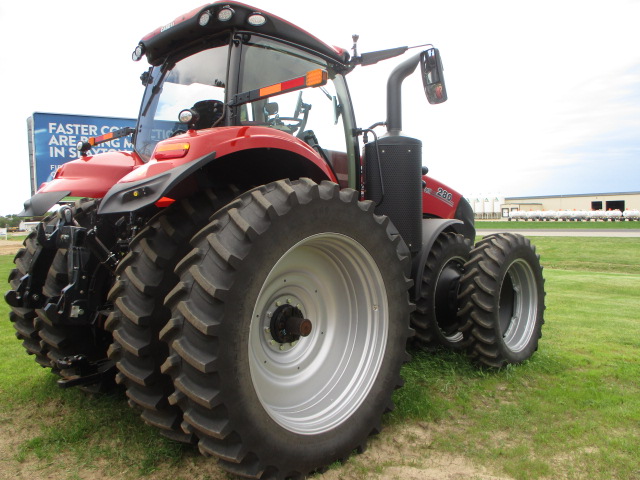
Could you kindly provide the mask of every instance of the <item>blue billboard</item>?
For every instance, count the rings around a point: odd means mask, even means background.
[[[28,120],[31,185],[32,194],[53,175],[59,166],[71,160],[77,159],[80,155],[76,147],[79,142],[85,142],[90,137],[99,136],[126,127],[135,127],[136,119],[109,117],[100,117],[80,115],[73,115],[35,112]],[[96,146],[90,150],[89,155],[93,155],[109,151],[130,151],[134,148],[131,143],[131,137],[122,137]]]

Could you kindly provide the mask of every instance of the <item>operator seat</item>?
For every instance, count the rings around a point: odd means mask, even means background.
[[[204,100],[196,102],[191,109],[198,112],[199,118],[194,127],[196,130],[210,128],[221,118],[224,112],[224,103],[217,100]]]

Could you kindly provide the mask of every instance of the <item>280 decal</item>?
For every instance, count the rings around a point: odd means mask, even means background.
[[[436,191],[428,187],[424,187],[424,192],[437,198],[447,204],[451,206],[453,205],[453,197],[452,193],[441,187],[438,187]]]

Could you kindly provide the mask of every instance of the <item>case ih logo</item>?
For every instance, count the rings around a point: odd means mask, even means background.
[[[161,32],[163,32],[171,28],[175,25],[175,22],[172,22],[166,25],[161,28]]]

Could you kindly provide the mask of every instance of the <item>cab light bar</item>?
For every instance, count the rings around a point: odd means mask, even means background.
[[[325,85],[328,80],[328,74],[326,70],[322,69],[318,69],[307,72],[304,76],[282,82],[258,89],[253,90],[235,95],[230,106],[236,106],[277,95],[298,90],[309,87],[317,87]]]

